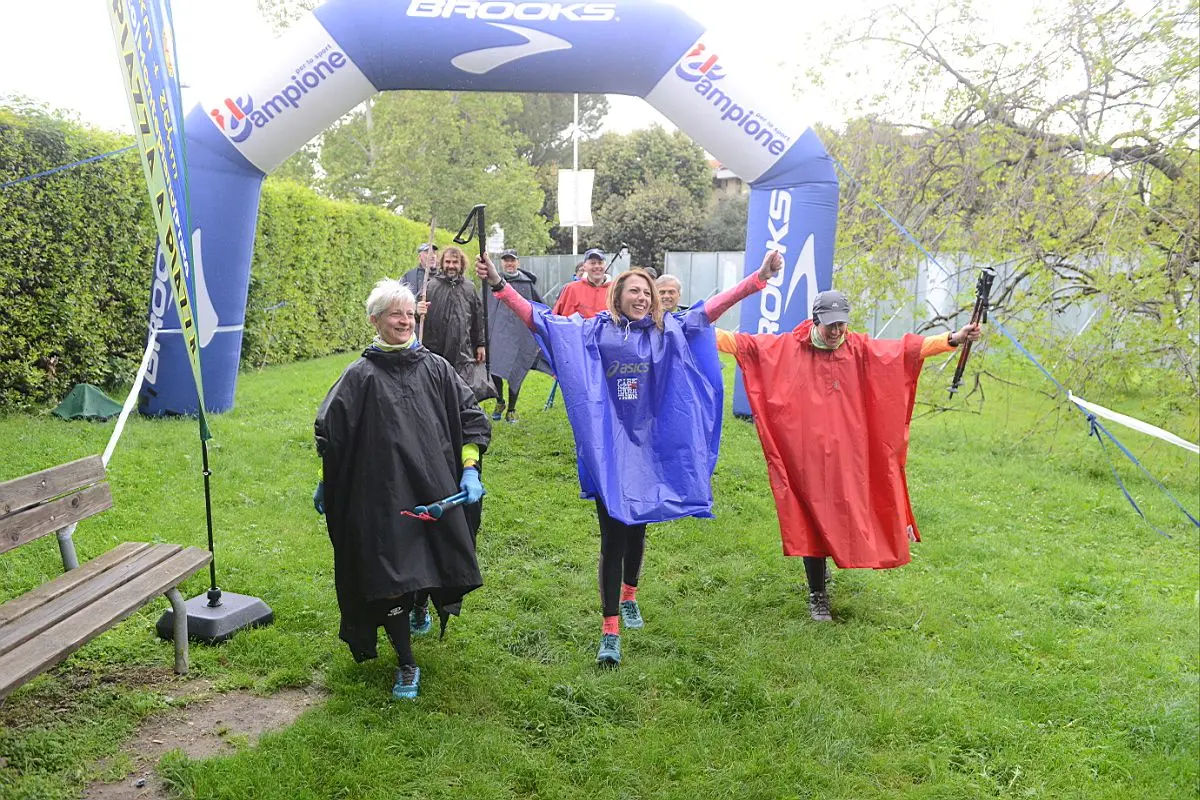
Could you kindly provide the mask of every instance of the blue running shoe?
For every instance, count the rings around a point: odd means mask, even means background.
[[[609,634],[607,633],[602,635],[599,649],[596,660],[597,664],[601,666],[611,667],[615,667],[619,665],[621,660],[620,643],[618,634]]]
[[[392,697],[397,700],[407,700],[416,699],[419,693],[420,669],[414,665],[403,665],[396,671],[396,681],[392,689]]]
[[[491,415],[491,419],[494,421],[500,421],[504,415],[506,404],[498,400]]]
[[[432,628],[432,620],[427,606],[419,606],[410,611],[410,632],[414,635],[423,635],[429,633]]]
[[[620,615],[624,626],[628,629],[639,629],[643,628],[645,623],[636,600],[620,601]]]

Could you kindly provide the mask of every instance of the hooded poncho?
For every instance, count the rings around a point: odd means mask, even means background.
[[[818,350],[810,340],[813,323],[807,320],[790,333],[779,335],[735,334],[736,352],[767,463],[786,556],[831,556],[840,568],[890,568],[910,561],[909,542],[919,540],[905,479],[909,428],[919,374],[926,353],[950,350],[949,345],[922,350],[927,338],[910,333],[899,340],[875,340],[862,333],[847,333],[845,342],[835,350]]]
[[[659,331],[649,317],[633,323],[615,322],[606,311],[591,318],[553,316],[545,305],[533,304],[533,330],[539,346],[558,378],[575,438],[581,497],[600,498],[611,517],[629,525],[658,522],[691,516],[712,517],[711,479],[719,447],[723,397],[723,388],[714,335],[704,308],[664,318],[664,331]]]
[[[334,555],[334,576],[341,617],[340,635],[359,661],[376,655],[376,628],[382,621],[371,614],[376,600],[407,597],[419,590],[427,590],[442,616],[457,612],[463,596],[482,584],[473,539],[462,505],[448,510],[438,522],[425,522],[401,515],[401,511],[458,493],[463,444],[476,444],[483,453],[490,439],[490,423],[469,389],[445,361],[419,345],[414,348],[387,352],[370,348],[344,371],[321,405],[315,423],[317,449],[323,460],[326,518]]]

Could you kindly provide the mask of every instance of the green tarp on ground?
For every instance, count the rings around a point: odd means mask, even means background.
[[[77,384],[65,399],[53,410],[53,414],[63,419],[79,419],[106,420],[118,415],[122,406],[107,396],[98,388],[89,384]]]

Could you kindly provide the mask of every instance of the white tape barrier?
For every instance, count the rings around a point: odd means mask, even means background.
[[[1158,427],[1087,401],[1080,398],[1068,391],[1068,398],[1079,407],[1099,416],[1118,423],[1132,429],[1155,437],[1180,447],[1196,454],[1200,454],[1200,445],[1189,442],[1176,435]]]
[[[158,329],[151,326],[150,333],[140,366],[135,378],[132,389],[126,399],[114,430],[102,456],[102,463],[106,469],[128,417],[136,403],[139,391],[147,371],[151,356],[156,344]]]

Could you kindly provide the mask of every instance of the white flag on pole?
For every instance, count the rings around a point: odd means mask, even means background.
[[[582,227],[593,226],[591,199],[594,181],[594,170],[590,169],[577,170],[558,169],[558,201],[559,223],[561,227],[577,226]]]

